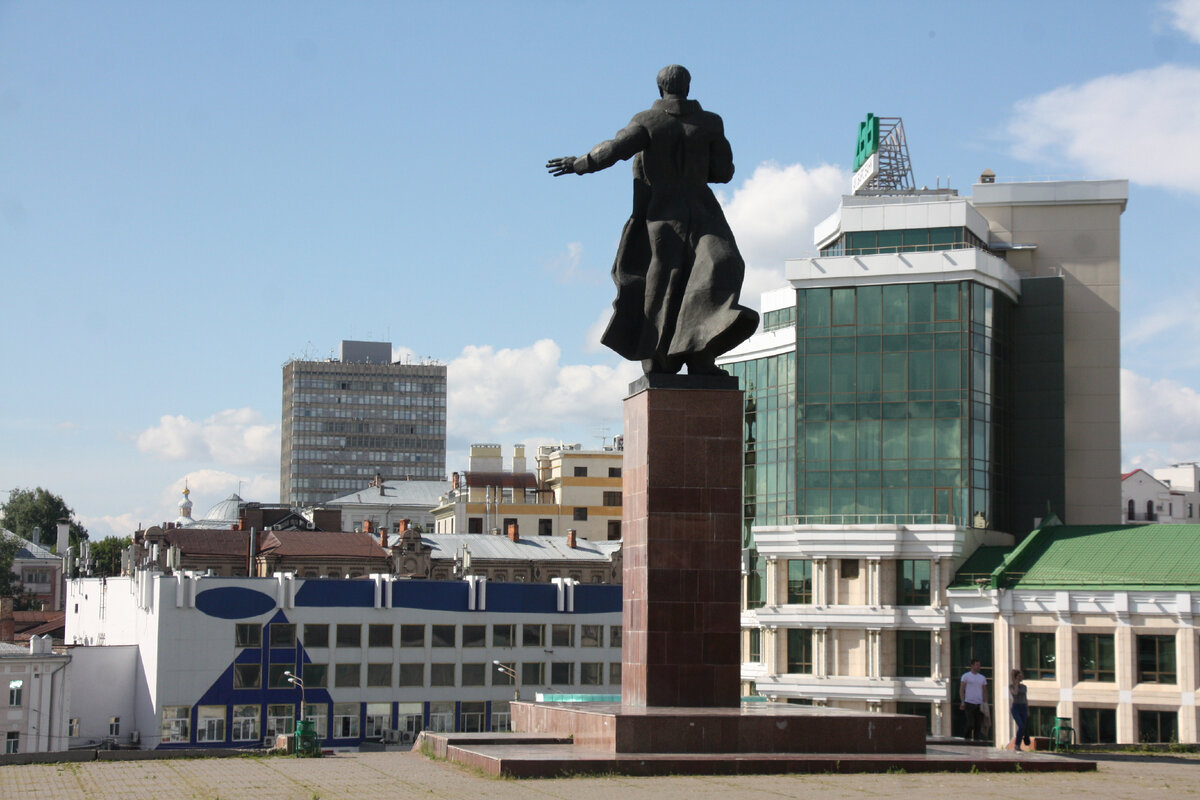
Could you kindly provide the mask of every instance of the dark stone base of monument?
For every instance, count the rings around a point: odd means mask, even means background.
[[[514,702],[511,706],[514,730],[527,734],[571,735],[574,746],[613,753],[708,754],[783,753],[923,753],[925,748],[925,719],[913,716],[849,711],[771,703],[751,703],[732,708],[637,707],[606,703],[544,703]]]
[[[698,376],[697,382],[722,384],[725,388],[643,388],[625,400],[623,479],[623,616],[622,703],[627,706],[706,707],[738,707],[740,700],[741,495],[743,394],[729,376]],[[663,380],[689,385],[686,376],[648,376],[631,387]]]

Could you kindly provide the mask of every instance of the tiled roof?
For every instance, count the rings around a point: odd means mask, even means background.
[[[1069,526],[1055,525],[1035,530],[993,574],[993,585],[1026,589],[1046,588],[1143,589],[1200,590],[1200,525],[1178,524]]]
[[[0,529],[0,535],[7,539],[15,540],[18,544],[18,550],[14,559],[41,559],[56,560],[59,558],[47,549],[41,546],[19,536],[15,533],[6,529]]]
[[[280,556],[311,556],[329,559],[348,558],[387,558],[388,554],[371,534],[344,532],[284,531],[271,531],[260,542],[260,553]]]
[[[559,560],[611,562],[612,553],[620,548],[621,541],[590,541],[578,538],[576,548],[569,548],[565,536],[539,536],[521,537],[518,542],[511,541],[507,536],[486,534],[426,534],[421,537],[423,544],[433,547],[432,558],[437,559],[454,559],[465,545],[469,550],[473,560],[536,560],[540,561]],[[401,536],[393,533],[389,538],[389,543],[394,545],[399,543]]]
[[[190,528],[180,529],[176,528],[164,531],[168,544],[179,547],[183,555],[198,556],[221,556],[244,557],[248,550],[249,532],[226,529],[204,529]]]
[[[433,508],[439,504],[441,495],[450,490],[452,484],[447,481],[409,481],[395,480],[384,482],[383,487],[366,487],[356,492],[321,503],[323,507],[350,505],[411,506]]]

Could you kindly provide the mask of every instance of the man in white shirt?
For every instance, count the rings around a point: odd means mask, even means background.
[[[980,672],[981,664],[979,659],[971,659],[970,670],[963,674],[960,683],[960,709],[966,711],[967,726],[965,738],[973,740],[979,740],[983,738],[982,728],[983,718],[981,708],[986,701],[986,692],[987,678]]]

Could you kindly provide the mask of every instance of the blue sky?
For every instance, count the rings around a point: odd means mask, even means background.
[[[551,179],[542,167],[548,157],[586,152],[654,99],[656,70],[675,61],[691,69],[695,99],[723,116],[739,170],[721,196],[749,266],[746,300],[782,281],[783,259],[812,254],[812,225],[832,212],[848,184],[857,122],[868,113],[903,117],[918,184],[954,186],[965,194],[984,167],[1003,179],[1129,178],[1132,189],[1123,222],[1123,464],[1132,468],[1200,458],[1200,329],[1193,232],[1200,197],[1200,2],[959,2],[522,3],[0,2],[0,334],[6,375],[0,395],[0,489],[41,485],[61,494],[98,537],[173,518],[185,478],[200,512],[239,488],[247,499],[277,500],[281,366],[290,357],[327,357],[343,338],[391,340],[399,355],[449,364],[449,470],[463,468],[469,441],[598,443],[620,431],[620,398],[637,369],[595,345],[613,295],[608,270],[630,201],[627,164],[593,176]]]

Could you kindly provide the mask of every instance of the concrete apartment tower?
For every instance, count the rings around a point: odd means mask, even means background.
[[[787,261],[788,286],[763,295],[763,331],[721,361],[746,389],[744,505],[745,590],[742,690],[830,706],[922,714],[934,733],[950,734],[950,701],[958,702],[953,680],[975,652],[990,651],[991,624],[955,623],[946,612],[945,589],[961,565],[982,545],[1013,545],[1051,511],[1068,524],[1120,523],[1119,336],[1119,222],[1129,191],[1123,180],[999,183],[986,171],[967,198],[950,189],[922,190],[896,185],[845,196],[837,212],[816,227],[817,257]]]
[[[446,439],[446,366],[433,363],[393,363],[391,342],[341,341],[339,358],[322,361],[291,360],[283,366],[283,389],[280,502],[296,506],[316,504],[368,485],[377,475],[384,480],[406,479],[441,480],[445,477]]]

